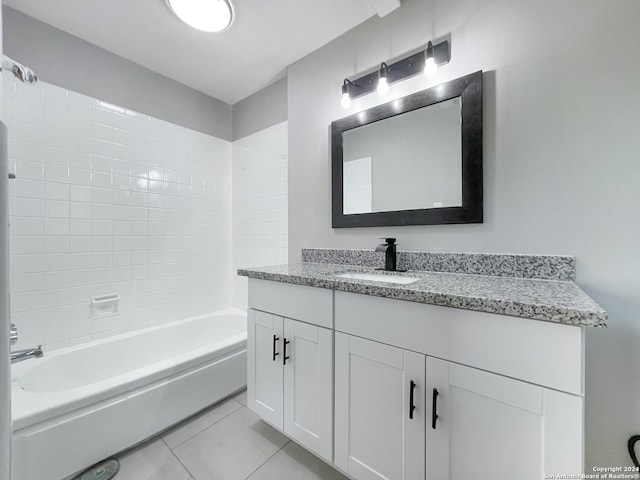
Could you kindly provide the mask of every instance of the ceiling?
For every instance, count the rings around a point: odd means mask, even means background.
[[[4,0],[4,4],[143,66],[223,101],[232,104],[263,88],[284,75],[286,67],[376,14],[384,15],[399,5],[400,0],[232,0],[235,14],[234,22],[228,30],[218,33],[205,33],[190,28],[174,16],[164,0],[58,0],[54,2],[38,0]]]

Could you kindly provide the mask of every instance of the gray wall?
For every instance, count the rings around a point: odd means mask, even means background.
[[[233,105],[233,139],[236,140],[287,120],[287,79],[283,78],[237,103]]]
[[[33,69],[42,81],[66,88],[183,126],[227,140],[232,140],[232,111],[231,106],[116,55],[8,7],[3,7],[4,19],[4,42],[5,54]]]
[[[571,254],[577,257],[577,282],[610,312],[610,328],[587,330],[586,453],[589,466],[630,465],[625,442],[631,434],[640,434],[640,253],[640,224],[638,210],[640,203],[640,137],[637,133],[640,75],[638,59],[640,4],[637,0],[573,0],[528,2],[456,0],[404,0],[402,7],[382,19],[373,18],[288,68],[289,164],[289,260],[299,261],[301,247],[374,248],[381,236],[397,237],[403,249],[449,251]],[[343,79],[451,33],[452,60],[431,83],[452,79],[481,69],[485,71],[484,129],[485,189],[485,224],[471,225],[344,229],[331,229],[330,141],[329,128],[331,121],[345,115],[340,106],[340,87]],[[426,87],[427,79],[417,78],[391,88],[390,97]],[[354,110],[368,102],[378,101],[375,94],[354,102]]]

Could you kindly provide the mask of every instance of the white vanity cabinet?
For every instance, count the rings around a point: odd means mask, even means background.
[[[546,474],[576,475],[583,472],[584,353],[584,331],[581,327],[333,290],[251,279],[249,285],[249,387],[249,406],[263,418],[356,480],[496,480],[538,480]],[[285,338],[289,360],[283,365]]]
[[[342,292],[335,293],[336,365],[336,464],[357,480],[423,478],[430,480],[464,480],[471,478],[483,480],[540,479],[545,474],[577,474],[583,470],[583,329],[578,327]],[[420,441],[403,442],[403,458],[391,449],[390,457],[363,457],[355,441],[378,434],[376,428],[351,419],[362,400],[354,402],[353,393],[365,389],[355,375],[379,382],[396,369],[395,386],[384,385],[385,397],[397,396],[375,415],[386,419],[388,431],[407,425],[407,387],[398,380],[409,364],[407,358],[422,364],[422,373],[413,365],[410,378],[417,383],[417,413],[422,406],[424,450],[421,458],[410,449]],[[339,442],[338,437],[345,410],[350,416],[350,425],[345,430],[349,443]],[[379,471],[392,464],[396,470]],[[386,358],[394,358],[394,365]]]
[[[284,371],[282,361],[279,357],[281,352],[284,326],[284,319],[278,316],[250,309],[248,313],[247,352],[248,374],[247,397],[248,407],[273,426],[282,430],[284,425]]]
[[[512,479],[537,480],[544,478],[545,473],[560,472],[565,474],[582,472],[582,401],[580,397],[438,359],[427,357],[426,365],[427,393],[426,479],[465,480],[471,478],[482,480],[508,480]]]
[[[547,472],[582,472],[582,398],[539,386],[354,336],[337,332],[335,342],[336,393],[335,398],[335,465],[357,480],[409,479],[478,480],[508,480],[512,479],[539,480]]]
[[[332,292],[289,285],[276,294],[262,290],[271,288],[270,282],[263,282],[250,290],[250,306],[260,307],[268,311],[250,308],[248,312],[248,332],[247,345],[248,376],[247,397],[248,407],[262,418],[329,462],[333,460],[333,331],[324,327],[283,316],[292,313],[291,308],[296,294],[308,294],[308,305],[299,304],[300,309],[296,312],[302,319],[332,323],[332,317],[326,318],[322,316],[323,311],[332,312]]]
[[[329,461],[333,459],[333,344],[333,332],[325,328],[296,321],[285,319],[284,338],[289,343],[286,354],[290,357],[284,367],[284,431],[292,438]]]
[[[355,478],[382,480],[388,479],[409,480],[425,478],[425,355],[340,333],[336,333],[335,344],[335,383],[336,387],[335,404],[335,465]]]

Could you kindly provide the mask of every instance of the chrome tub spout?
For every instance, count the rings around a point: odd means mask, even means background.
[[[42,344],[36,348],[22,350],[14,352],[11,352],[11,364],[16,363],[27,360],[33,358],[40,358],[44,356],[44,353],[42,349]]]

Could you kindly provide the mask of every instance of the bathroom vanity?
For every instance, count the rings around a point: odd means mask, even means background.
[[[248,406],[264,420],[354,479],[540,479],[545,474],[575,474],[583,472],[584,380],[584,327],[606,325],[606,313],[573,282],[573,260],[568,257],[478,255],[445,259],[446,254],[403,255],[399,261],[408,273],[376,272],[370,265],[380,259],[365,252],[305,250],[302,264],[239,270],[240,275],[249,276],[248,351]]]

